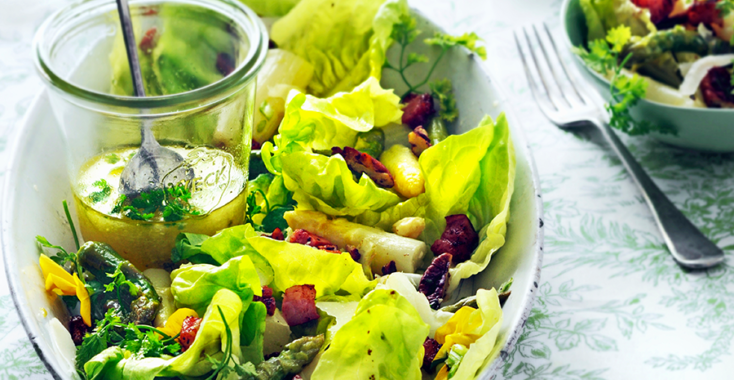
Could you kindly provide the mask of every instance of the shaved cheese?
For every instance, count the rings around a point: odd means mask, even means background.
[[[701,82],[711,68],[730,65],[734,59],[734,54],[726,54],[724,55],[717,55],[704,57],[695,62],[688,71],[679,89],[680,92],[684,95],[693,95],[697,90]]]

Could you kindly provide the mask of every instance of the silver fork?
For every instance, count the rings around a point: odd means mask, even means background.
[[[650,178],[605,121],[606,113],[597,101],[593,100],[572,78],[557,49],[554,39],[547,26],[543,24],[551,49],[547,49],[536,27],[533,26],[534,35],[541,54],[536,53],[527,30],[523,27],[523,32],[531,60],[527,60],[516,32],[514,36],[532,93],[541,110],[550,121],[563,129],[592,125],[599,129],[601,133],[618,156],[642,193],[655,219],[670,252],[679,265],[693,269],[709,268],[724,261],[723,251],[707,238],[683,215]],[[553,54],[559,64],[554,64],[549,55],[549,51]],[[546,65],[541,69],[540,60]],[[532,68],[539,81],[534,77]],[[563,75],[559,75],[558,66]]]

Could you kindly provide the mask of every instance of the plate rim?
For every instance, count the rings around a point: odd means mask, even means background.
[[[489,379],[494,377],[499,369],[507,360],[510,352],[524,330],[525,324],[536,301],[544,252],[544,211],[539,176],[533,153],[522,125],[517,117],[504,88],[484,62],[473,53],[472,59],[499,96],[495,101],[499,101],[502,106],[502,111],[508,119],[515,138],[513,142],[516,147],[522,144],[531,174],[533,193],[539,226],[535,236],[532,263],[535,273],[531,276],[534,281],[527,294],[523,294],[526,299],[522,310],[509,326],[511,331],[497,357],[488,362],[486,368],[477,375],[477,379]],[[11,264],[15,263],[14,257],[10,254],[9,237],[5,237],[10,227],[9,213],[3,211],[0,220],[0,241],[7,282],[13,302],[27,336],[41,361],[54,379],[62,380],[56,361],[49,358],[37,340],[39,334],[29,322],[33,317],[27,299],[21,294],[19,275],[10,272]],[[44,99],[48,97],[48,89],[44,87],[35,96],[21,122],[16,136],[12,139],[6,152],[8,159],[5,169],[1,194],[3,194],[0,210],[7,210],[15,192],[10,181],[18,160],[17,153],[23,142],[29,139],[30,123],[37,116],[40,105]],[[410,9],[427,20],[433,20],[416,8]],[[438,29],[445,29],[433,21]]]

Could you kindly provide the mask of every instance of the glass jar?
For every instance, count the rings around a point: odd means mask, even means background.
[[[133,97],[131,80],[115,2],[108,0],[92,0],[72,4],[49,18],[38,31],[34,43],[36,65],[48,88],[50,102],[65,141],[67,166],[83,239],[107,243],[140,269],[163,266],[171,261],[171,251],[180,232],[211,234],[224,228],[243,223],[244,218],[257,72],[263,63],[268,47],[267,31],[256,14],[236,0],[131,0],[130,7],[148,97]],[[120,174],[140,146],[142,125],[150,127],[157,142],[183,156],[186,177],[161,172],[162,187],[135,197],[124,197],[119,188]]]

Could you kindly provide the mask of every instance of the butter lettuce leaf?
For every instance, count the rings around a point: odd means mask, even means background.
[[[380,279],[376,289],[385,289],[397,291],[402,296],[411,303],[423,321],[430,326],[430,332],[429,336],[433,337],[437,329],[442,326],[452,317],[453,313],[432,309],[425,295],[417,291],[415,287],[405,273],[397,272]]]
[[[411,303],[397,292],[384,289],[371,291],[358,305],[354,317],[337,331],[328,350],[324,352],[311,378],[346,379],[368,379],[373,378],[398,379],[420,379],[423,350],[422,345],[429,333],[430,327],[423,322]]]
[[[504,244],[511,198],[514,189],[515,169],[515,154],[506,118],[502,113],[495,124],[490,117],[485,117],[476,128],[461,135],[452,135],[440,143],[423,152],[419,160],[425,179],[426,194],[428,201],[426,208],[426,227],[421,238],[429,245],[441,237],[446,226],[445,217],[450,215],[461,214],[467,215],[475,229],[480,231],[480,244],[469,260],[459,264],[450,269],[450,290],[455,289],[461,280],[477,274],[487,267],[492,255]]]
[[[314,76],[308,87],[309,93],[319,97],[326,97],[342,91],[350,91],[371,76],[379,80],[385,59],[385,53],[392,43],[391,35],[394,25],[400,21],[400,15],[409,15],[409,8],[406,0],[302,0],[290,12],[275,23],[272,28],[271,37],[277,44],[279,48],[292,52],[305,59],[314,66]]]
[[[171,273],[171,291],[177,306],[191,308],[201,315],[206,311],[213,297],[222,289],[228,289],[238,294],[244,302],[249,302],[254,295],[262,296],[262,290],[257,270],[248,256],[242,256],[231,259],[221,266],[215,266],[207,264],[184,265]]]
[[[280,241],[264,237],[256,237],[249,240],[253,247],[267,259],[274,271],[274,280],[271,286],[278,291],[284,291],[295,285],[309,284],[314,286],[318,297],[328,294],[333,294],[340,290],[352,294],[363,294],[374,285],[365,276],[361,265],[353,260],[349,253],[336,254],[304,245]]]
[[[631,0],[580,0],[580,5],[585,16],[588,30],[588,42],[605,38],[608,31],[620,25],[628,26],[634,36],[644,36],[656,31],[657,29],[650,19],[650,14],[649,10],[637,7]]]
[[[453,345],[458,344],[468,348],[457,368],[452,379],[475,379],[478,371],[484,362],[496,356],[500,346],[496,345],[498,336],[502,323],[503,315],[496,290],[479,289],[476,294],[477,308],[463,307],[443,326],[436,332],[435,338],[442,346],[437,354],[436,359],[444,358]],[[442,369],[436,378],[440,379],[447,369]]]

